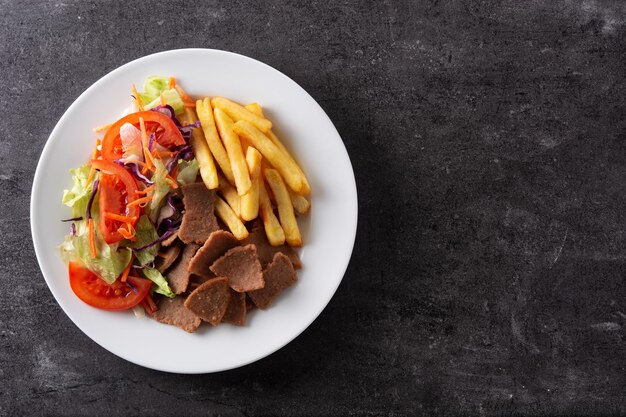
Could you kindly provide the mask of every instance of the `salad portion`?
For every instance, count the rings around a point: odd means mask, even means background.
[[[72,186],[63,192],[62,203],[69,207],[69,233],[60,246],[61,257],[68,265],[70,287],[79,299],[93,307],[108,310],[134,310],[138,316],[148,315],[164,323],[173,324],[193,333],[203,321],[215,325],[224,321],[244,326],[246,314],[252,308],[268,308],[279,293],[297,280],[295,270],[302,266],[294,248],[303,245],[296,217],[308,212],[310,187],[305,175],[287,149],[271,130],[273,124],[264,117],[261,106],[255,103],[243,106],[221,97],[193,100],[172,77],[152,76],[146,79],[141,93],[133,85],[131,111],[112,124],[94,129],[99,135],[89,161],[71,170]]]

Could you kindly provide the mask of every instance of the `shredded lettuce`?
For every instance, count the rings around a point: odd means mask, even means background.
[[[159,238],[158,234],[153,224],[146,215],[142,215],[135,227],[136,233],[136,240],[129,243],[127,246],[131,248],[138,248],[146,245],[149,243],[153,242]],[[139,264],[143,266],[153,261],[157,254],[161,244],[156,244],[142,250],[134,252]]]
[[[175,296],[170,287],[165,277],[156,269],[146,267],[141,270],[145,277],[153,282],[153,288],[155,292],[163,295],[170,298],[174,298]]]
[[[198,162],[195,158],[189,161],[179,160],[179,171],[177,177],[177,182],[183,185],[195,182],[196,178],[198,174],[199,166]]]
[[[144,91],[139,94],[145,108],[150,109],[161,105],[160,95],[163,94],[164,101],[174,109],[175,114],[180,114],[183,110],[183,102],[177,90],[168,88],[168,81],[167,77],[153,75],[146,78],[144,82]]]
[[[126,248],[120,248],[118,244],[109,245],[100,237],[96,227],[95,239],[97,251],[97,257],[92,258],[89,246],[88,228],[85,220],[76,222],[77,233],[75,237],[68,235],[60,246],[61,256],[65,262],[74,261],[79,261],[110,285],[120,276],[131,260],[132,253],[130,249]]]
[[[168,82],[167,77],[163,76],[151,75],[153,76],[149,76],[144,80],[143,91],[139,93],[141,99],[143,103],[149,103],[151,102],[160,96],[160,93],[168,88]]]
[[[93,187],[93,182],[87,183],[91,167],[89,164],[85,164],[75,169],[70,169],[70,173],[72,174],[72,189],[63,191],[62,203],[71,208],[72,213],[72,217],[80,217],[85,215],[86,210]]]
[[[163,201],[169,192],[171,187],[172,180],[168,178],[168,170],[160,159],[154,159],[155,168],[155,172],[150,180],[154,183],[154,193],[149,206],[149,217],[152,222],[156,222],[158,218]]]
[[[183,111],[184,107],[184,103],[177,90],[172,89],[162,91],[162,93],[165,103],[169,105],[173,108],[175,114],[179,114]],[[151,109],[158,106],[162,104],[161,102],[160,95],[143,107],[147,109]]]

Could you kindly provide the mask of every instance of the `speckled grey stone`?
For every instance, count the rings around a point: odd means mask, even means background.
[[[181,415],[251,416],[256,415],[467,415],[626,414],[626,291],[624,283],[626,268],[626,6],[620,0],[452,0],[340,2],[143,1],[0,1],[0,102],[4,111],[0,125],[0,293],[0,415]],[[58,307],[40,274],[29,237],[29,194],[37,159],[52,128],[70,103],[97,79],[125,62],[153,52],[181,47],[205,47],[229,50],[257,58],[284,72],[311,93],[335,123],[352,158],[359,190],[360,220],[354,255],[341,288],[321,316],[295,341],[266,359],[234,371],[198,376],[166,374],[137,367],[105,351],[81,333]]]

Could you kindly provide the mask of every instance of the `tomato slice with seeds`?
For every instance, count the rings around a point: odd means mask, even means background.
[[[128,203],[132,202],[138,198],[137,192],[138,188],[137,184],[133,176],[123,167],[114,162],[99,160],[92,160],[92,166],[100,171],[99,178],[99,209],[100,219],[99,230],[106,243],[111,244],[118,242],[124,239],[122,235],[118,230],[128,224],[134,227],[138,220],[141,210],[139,206],[134,206],[128,207]],[[109,218],[106,213],[129,218],[127,222]]]
[[[78,298],[87,304],[100,309],[109,310],[125,310],[136,306],[146,297],[150,290],[152,283],[150,280],[129,276],[126,283],[117,280],[112,284],[108,284],[84,266],[75,262],[69,262],[69,279],[71,288]]]
[[[184,145],[185,141],[181,133],[175,123],[166,115],[157,111],[144,111],[130,114],[120,119],[111,126],[107,131],[102,141],[102,159],[112,161],[122,158],[123,154],[122,144],[119,131],[122,125],[129,123],[140,129],[140,124],[139,119],[143,118],[148,136],[154,132],[156,142],[165,147],[169,148],[176,146]]]

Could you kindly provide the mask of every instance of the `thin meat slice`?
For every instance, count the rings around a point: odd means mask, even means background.
[[[246,307],[246,311],[249,311],[257,307],[255,305],[253,302],[250,297],[246,293],[246,300],[245,298]]]
[[[178,235],[179,239],[186,243],[192,243],[203,244],[207,239],[211,233],[219,229],[214,212],[215,191],[207,189],[203,182],[183,185],[181,188],[183,195],[183,202],[185,209]]]
[[[255,291],[251,291],[247,293],[257,307],[261,309],[265,309],[269,308],[274,299],[285,289],[294,284],[297,280],[296,273],[288,257],[281,253],[277,253],[274,257],[273,262],[262,272],[265,280],[265,284],[264,288]]]
[[[181,251],[181,245],[177,244],[177,245],[170,246],[161,251],[155,260],[155,268],[162,273],[170,267],[175,261],[178,257]]]
[[[230,323],[235,325],[242,326],[245,324],[246,312],[246,294],[234,291],[231,289],[229,289],[230,293],[230,300],[227,308],[222,320],[224,322]]]
[[[186,291],[189,284],[190,274],[188,271],[189,260],[194,256],[200,245],[190,244],[184,246],[176,262],[166,271],[165,276],[172,290],[176,294],[180,294]]]
[[[211,277],[202,277],[192,274],[190,274],[190,280],[188,288],[188,291],[191,291],[195,289],[208,280],[216,277],[215,274],[211,273]]]
[[[241,241],[241,245],[252,244],[256,245],[259,259],[263,268],[264,268],[272,262],[275,254],[279,252],[285,254],[290,260],[295,268],[301,268],[302,265],[297,253],[294,249],[287,245],[271,246],[268,240],[263,226],[260,221],[256,221],[253,226],[248,237]]]
[[[221,321],[227,309],[230,298],[230,290],[228,286],[228,279],[224,277],[218,277],[207,281],[190,293],[183,305],[203,320],[208,322],[214,326],[218,325]]]
[[[184,302],[183,297],[167,298],[163,297],[158,303],[158,308],[152,317],[159,322],[176,326],[190,333],[195,332],[201,323],[201,319],[195,314],[184,306]]]
[[[161,246],[166,247],[170,246],[176,242],[178,241],[178,230],[175,231],[177,232],[175,232],[167,238],[161,242]]]
[[[201,277],[209,278],[216,277],[210,269],[210,266],[219,258],[225,254],[229,250],[239,245],[238,240],[228,231],[219,230],[212,233],[201,248],[196,253],[194,257],[190,261],[188,271]]]
[[[229,250],[228,252],[217,260],[211,265],[210,270],[218,276],[227,277],[230,287],[238,292],[245,292],[263,288],[264,283],[261,265],[258,258],[255,245],[250,244],[245,246],[238,246]]]

